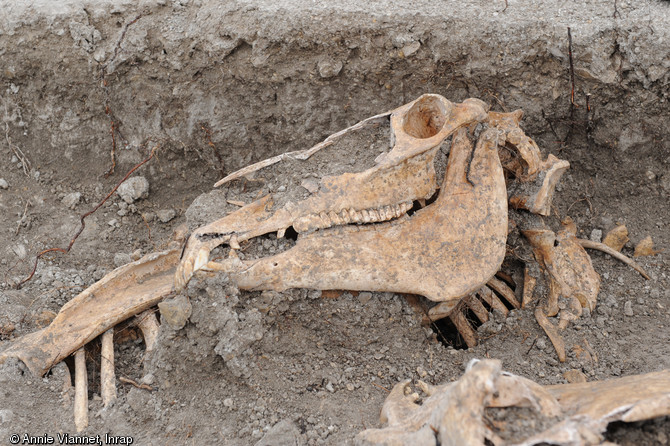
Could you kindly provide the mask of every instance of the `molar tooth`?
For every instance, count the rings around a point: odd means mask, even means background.
[[[361,221],[361,216],[360,212],[357,211],[352,208],[350,209],[349,210],[349,214],[352,221],[356,223],[360,223]]]
[[[370,209],[369,212],[371,221],[376,222],[380,221],[380,216],[378,210],[374,209]]]
[[[320,227],[318,228],[328,228],[332,226],[332,222],[329,217],[325,212],[321,212],[319,215],[322,221],[322,224],[318,226]]]
[[[388,205],[384,207],[384,219],[386,220],[390,220],[394,218],[395,214],[393,210],[392,206]]]
[[[377,210],[380,217],[380,220],[378,221],[385,221],[389,219],[387,216],[387,206],[382,206]]]
[[[402,215],[402,210],[400,205],[396,204],[393,207],[393,214],[396,219]]]
[[[371,217],[368,211],[368,210],[363,209],[365,210],[360,211],[360,213],[362,217],[362,221],[365,223],[370,223],[371,219]]]
[[[344,223],[340,217],[336,212],[332,211],[331,210],[328,214],[329,217],[333,225],[339,225],[337,226],[344,224]]]
[[[350,216],[349,211],[346,209],[344,209],[340,212],[339,217],[342,222],[342,224],[347,224],[351,222],[352,220]]]

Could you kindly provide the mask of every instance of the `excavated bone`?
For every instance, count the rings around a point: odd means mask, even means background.
[[[385,291],[419,294],[435,301],[459,299],[483,286],[498,270],[504,257],[507,228],[506,188],[497,152],[497,129],[486,129],[480,136],[474,151],[464,128],[454,134],[445,178],[437,201],[407,218],[396,220],[394,224],[362,226],[358,231],[325,230],[299,239],[293,248],[275,256],[245,262],[235,259],[225,262],[221,269],[229,272],[234,282],[242,289],[284,290],[288,288],[337,289]],[[395,129],[397,143],[403,142],[416,153],[426,152],[422,147],[438,144],[438,140],[428,141],[414,140],[407,134]]]
[[[53,366],[71,354],[76,350],[119,323],[158,303],[173,291],[174,274],[181,250],[176,249],[150,254],[137,261],[118,268],[65,304],[56,317],[48,327],[24,336],[14,341],[4,350],[0,352],[0,364],[10,357],[15,357],[23,361],[35,376],[41,376]]]
[[[397,109],[390,113],[393,147],[391,151],[379,157],[373,167],[358,173],[350,173],[322,178],[317,192],[299,203],[290,202],[275,210],[273,196],[267,196],[236,211],[213,223],[196,230],[189,239],[184,255],[177,272],[175,282],[179,290],[186,284],[194,272],[208,264],[210,250],[223,243],[228,243],[234,235],[238,243],[267,233],[282,231],[291,226],[299,232],[306,232],[330,227],[334,224],[344,224],[347,215],[352,222],[371,223],[387,220],[390,216],[402,215],[412,201],[430,198],[437,188],[433,160],[440,144],[459,129],[487,119],[487,104],[475,99],[469,99],[460,104],[454,104],[439,95],[424,95],[416,100]],[[379,215],[379,209],[393,207],[392,211],[386,211]]]
[[[564,346],[557,329],[546,317],[556,316],[559,312],[559,298],[562,297],[568,301],[567,308],[560,310],[558,329],[562,329],[566,327],[569,321],[573,320],[581,315],[582,307],[594,311],[600,286],[600,276],[595,272],[590,258],[576,237],[576,227],[570,218],[563,221],[563,229],[556,234],[548,229],[530,229],[522,231],[523,235],[530,241],[535,256],[548,284],[549,295],[543,305],[535,309],[535,315],[538,322],[548,335],[558,354],[560,362],[564,362],[566,357]]]
[[[442,445],[489,445],[500,446],[511,443],[502,439],[494,430],[494,425],[488,424],[485,411],[494,408],[527,408],[531,410],[517,420],[523,425],[547,423],[550,427],[527,438],[516,438],[513,444],[528,446],[547,444],[562,446],[582,446],[600,444],[609,423],[616,421],[632,422],[670,415],[670,370],[605,381],[547,386],[543,387],[525,378],[503,372],[498,360],[473,360],[460,380],[435,387],[419,381],[419,386],[427,396],[421,404],[417,403],[420,397],[418,393],[408,393],[409,380],[402,381],[391,390],[382,408],[380,420],[386,427],[365,430],[356,437],[355,442],[358,446],[381,445],[413,446]],[[509,411],[504,425],[511,425],[516,421],[514,417],[517,412]]]
[[[520,129],[519,124],[524,112],[520,110],[509,113],[490,112],[488,121],[490,125],[497,128],[503,132],[505,140],[515,148],[525,163],[525,168],[521,166],[517,173],[519,181],[515,186],[509,201],[514,208],[527,210],[533,213],[546,216],[550,214],[554,191],[562,175],[569,167],[569,162],[562,160],[550,154],[545,161],[541,161],[541,153],[536,143]]]

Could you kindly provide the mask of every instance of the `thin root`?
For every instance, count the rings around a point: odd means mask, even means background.
[[[577,239],[581,246],[585,248],[598,250],[610,255],[620,261],[626,264],[635,270],[642,275],[645,279],[650,280],[650,277],[640,265],[636,262],[630,258],[606,245],[606,244],[589,240],[583,239]]]

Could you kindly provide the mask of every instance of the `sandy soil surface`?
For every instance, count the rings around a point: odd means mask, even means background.
[[[132,435],[136,444],[347,444],[365,428],[379,426],[379,411],[389,389],[401,379],[418,379],[437,384],[457,379],[472,358],[500,358],[505,369],[544,384],[565,383],[564,373],[576,369],[592,380],[670,369],[670,157],[667,46],[653,57],[645,42],[669,38],[662,20],[670,11],[664,2],[644,2],[644,9],[619,1],[619,22],[608,19],[613,11],[594,12],[593,55],[586,56],[588,21],[546,10],[561,21],[549,43],[530,48],[524,59],[515,45],[509,56],[523,59],[493,69],[440,51],[439,38],[419,25],[414,31],[401,28],[395,19],[372,14],[368,20],[346,2],[336,24],[327,23],[333,12],[323,13],[321,35],[297,16],[279,27],[279,38],[241,36],[245,24],[266,22],[274,13],[291,15],[286,6],[252,8],[241,1],[225,11],[226,20],[240,19],[229,36],[221,30],[217,50],[196,40],[189,54],[186,23],[220,18],[211,3],[160,2],[147,12],[122,3],[115,14],[101,1],[81,13],[62,16],[53,12],[19,23],[10,34],[5,20],[1,39],[21,47],[36,42],[54,42],[19,59],[9,48],[4,53],[0,171],[0,346],[49,323],[63,304],[116,267],[167,245],[175,228],[185,222],[192,229],[237,208],[226,200],[248,200],[283,187],[304,195],[303,181],[330,172],[330,159],[318,160],[308,175],[273,168],[258,174],[255,181],[238,181],[213,192],[210,186],[224,174],[272,154],[308,147],[334,131],[431,91],[456,101],[477,95],[498,110],[526,109],[525,130],[544,150],[572,163],[558,188],[549,225],[556,230],[561,217],[572,216],[582,237],[598,239],[620,223],[628,226],[630,240],[622,250],[630,256],[637,242],[650,235],[661,253],[638,259],[652,278],[647,281],[630,268],[602,254],[590,253],[602,283],[597,308],[564,331],[569,359],[561,364],[530,310],[518,310],[479,329],[480,345],[466,350],[450,326],[427,327],[404,296],[390,293],[346,292],[336,295],[316,291],[240,292],[224,276],[194,279],[184,293],[189,322],[179,330],[162,323],[157,349],[146,355],[140,332],[131,320],[116,328],[117,375],[150,385],[152,391],[119,382],[116,406],[103,412],[99,394],[99,340],[87,345],[91,421],[86,434]],[[20,362],[0,365],[0,443],[5,444],[11,433],[36,435],[73,432],[72,393],[62,388],[74,365],[69,359],[43,377],[32,376]],[[92,209],[154,145],[160,145],[159,155],[135,173],[149,185],[135,184],[136,200],[115,195],[86,220],[86,227],[67,255],[54,254],[40,260],[35,276],[19,291],[13,286],[29,274],[36,254],[46,248],[67,246],[79,226],[80,216]],[[667,417],[636,425],[611,425],[606,437],[621,444],[669,444],[670,422]],[[564,22],[575,21],[578,108],[571,108]],[[250,243],[250,255],[267,255],[289,247],[292,241],[270,235]],[[510,28],[543,34],[524,22],[516,11]],[[346,170],[358,154],[354,143],[336,168]],[[108,175],[112,134],[117,145],[115,173]],[[524,265],[516,258],[502,267],[512,275]],[[495,22],[505,5],[484,11],[486,18]],[[59,62],[39,63],[48,51],[59,51]],[[486,35],[484,47],[503,48],[497,38]],[[296,34],[302,25],[317,50]],[[334,39],[348,23],[358,24]],[[90,69],[68,72],[69,64]],[[360,35],[350,30],[368,22]],[[458,39],[473,41],[466,29]]]

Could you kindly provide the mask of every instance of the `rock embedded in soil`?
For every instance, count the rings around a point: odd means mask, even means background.
[[[163,223],[167,223],[176,217],[176,213],[174,209],[166,209],[164,210],[160,210],[156,212],[156,215],[159,220]]]
[[[70,209],[74,209],[76,206],[80,201],[81,197],[81,193],[78,192],[74,192],[69,194],[65,195],[61,201],[63,205]]]
[[[9,188],[9,184],[8,183],[4,178],[0,178],[0,189],[7,189]]]
[[[192,311],[192,307],[187,297],[182,295],[179,295],[172,299],[168,299],[158,304],[158,307],[161,313],[161,320],[166,323],[172,328],[176,330],[183,328],[191,315]]]
[[[127,204],[131,204],[138,200],[148,197],[149,193],[149,182],[144,176],[136,176],[130,178],[120,185],[116,192]]]

